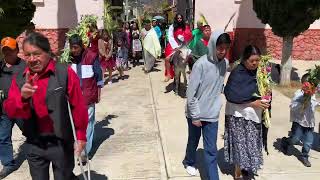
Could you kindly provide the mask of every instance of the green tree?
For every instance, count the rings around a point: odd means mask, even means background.
[[[0,9],[0,22],[1,26],[0,31],[0,38],[7,36],[17,37],[20,34],[25,30],[25,28],[29,26],[32,19],[33,18],[36,7],[35,6],[32,2],[32,0],[1,0],[1,6],[2,12]]]
[[[0,18],[3,16],[4,12],[2,8],[0,8]]]
[[[111,2],[110,4],[109,0],[104,0],[104,14],[102,18],[103,19],[104,27],[111,36],[112,36],[112,32],[116,31],[117,27],[117,23],[113,18],[113,16],[111,6]]]
[[[320,17],[320,0],[253,0],[253,8],[261,22],[265,24],[269,24],[272,28],[274,34],[283,38],[282,55],[281,64],[281,68],[280,85],[289,85],[291,78],[292,62],[291,55],[292,53],[293,39],[300,34],[309,28],[310,24],[311,24]]]

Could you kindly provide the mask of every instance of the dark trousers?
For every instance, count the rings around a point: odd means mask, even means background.
[[[196,152],[201,134],[201,130],[203,135],[204,155],[205,161],[208,174],[208,179],[211,180],[219,180],[217,164],[217,144],[216,146],[217,138],[218,126],[218,122],[206,122],[202,121],[202,127],[197,127],[192,124],[192,120],[187,118],[188,122],[188,140],[185,159],[183,160],[183,164],[185,167],[188,166],[194,166],[195,164],[196,156]]]
[[[45,142],[45,147],[33,144],[27,143],[27,158],[32,178],[32,180],[49,180],[49,166],[52,162],[53,174],[55,180],[75,180],[78,178],[73,174],[74,164],[74,152],[73,143],[67,144],[69,145],[64,145],[60,142],[55,143],[49,142]]]
[[[293,122],[291,130],[291,135],[288,139],[288,143],[291,145],[293,145],[297,143],[301,140],[303,144],[302,151],[302,156],[306,158],[308,158],[308,155],[312,146],[313,140],[313,134],[314,128],[312,128],[304,127],[295,122]]]

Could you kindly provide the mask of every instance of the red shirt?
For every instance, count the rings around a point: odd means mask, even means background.
[[[181,28],[177,28],[174,32],[174,36],[177,40],[178,35],[182,35],[184,38],[184,40],[187,44],[192,38],[192,33],[190,27],[191,26],[186,25],[184,30]]]
[[[80,82],[78,77],[72,69],[68,66],[68,78],[67,91],[71,108],[73,118],[76,130],[77,139],[86,141],[86,132],[88,121],[88,111],[83,98],[82,93],[80,86]],[[48,110],[46,103],[46,95],[49,79],[50,73],[55,71],[55,62],[51,59],[44,72],[40,74],[38,79],[35,83],[38,87],[32,98],[34,108],[40,133],[52,133],[54,130],[53,126],[53,122],[49,115]],[[26,102],[22,101],[21,93],[14,77],[9,91],[8,98],[4,103],[4,108],[9,118],[21,118],[26,120],[31,118],[31,108],[29,100]],[[25,73],[29,71],[28,66],[25,70]]]
[[[98,43],[99,37],[97,33],[96,34],[94,38],[93,36],[94,32],[88,32],[87,35],[88,36],[90,43],[89,41],[89,46],[87,46],[91,48],[96,52],[98,52]]]
[[[201,40],[205,46],[208,46],[209,40],[201,39]]]

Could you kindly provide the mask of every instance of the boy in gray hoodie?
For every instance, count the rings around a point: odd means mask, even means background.
[[[201,134],[201,130],[203,135],[204,153],[205,161],[209,180],[219,180],[217,164],[217,146],[216,146],[218,127],[218,121],[220,112],[222,105],[221,92],[222,94],[225,75],[229,66],[228,61],[225,57],[229,48],[231,43],[230,36],[222,31],[216,31],[211,34],[208,46],[209,53],[203,56],[194,64],[192,72],[190,76],[190,81],[188,85],[187,94],[186,115],[188,123],[188,143],[186,149],[186,155],[183,161],[183,165],[185,166],[187,173],[193,176],[196,175],[197,171],[195,167],[195,162],[196,152]]]

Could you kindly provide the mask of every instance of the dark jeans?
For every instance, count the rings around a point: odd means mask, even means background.
[[[301,140],[303,144],[302,151],[302,156],[307,158],[310,150],[312,146],[313,140],[313,134],[314,128],[310,128],[304,127],[295,122],[293,122],[291,130],[292,130],[291,135],[288,139],[288,143],[291,145],[293,145],[297,143]]]
[[[55,143],[50,142],[46,143],[44,148],[37,145],[32,144],[28,143],[27,146],[27,158],[30,170],[30,173],[32,177],[32,180],[49,180],[49,169],[50,161],[52,164],[53,172],[55,180],[75,180],[78,178],[73,174],[74,164],[74,150],[72,141],[70,144],[63,145],[60,141]]]
[[[15,164],[13,156],[12,135],[12,129],[15,123],[16,123],[21,130],[23,121],[21,120],[11,120],[5,115],[1,115],[0,120],[0,160],[3,166],[6,167],[13,167],[16,165]]]
[[[202,132],[203,138],[204,152],[204,156],[209,180],[219,180],[217,164],[217,144],[216,146],[217,138],[218,126],[218,122],[212,122],[214,123],[202,121],[202,127],[197,127],[193,125],[191,119],[187,118],[188,122],[188,142],[186,150],[186,155],[184,161],[183,159],[183,164],[185,167],[188,166],[195,166],[196,152],[201,134],[201,130]]]

